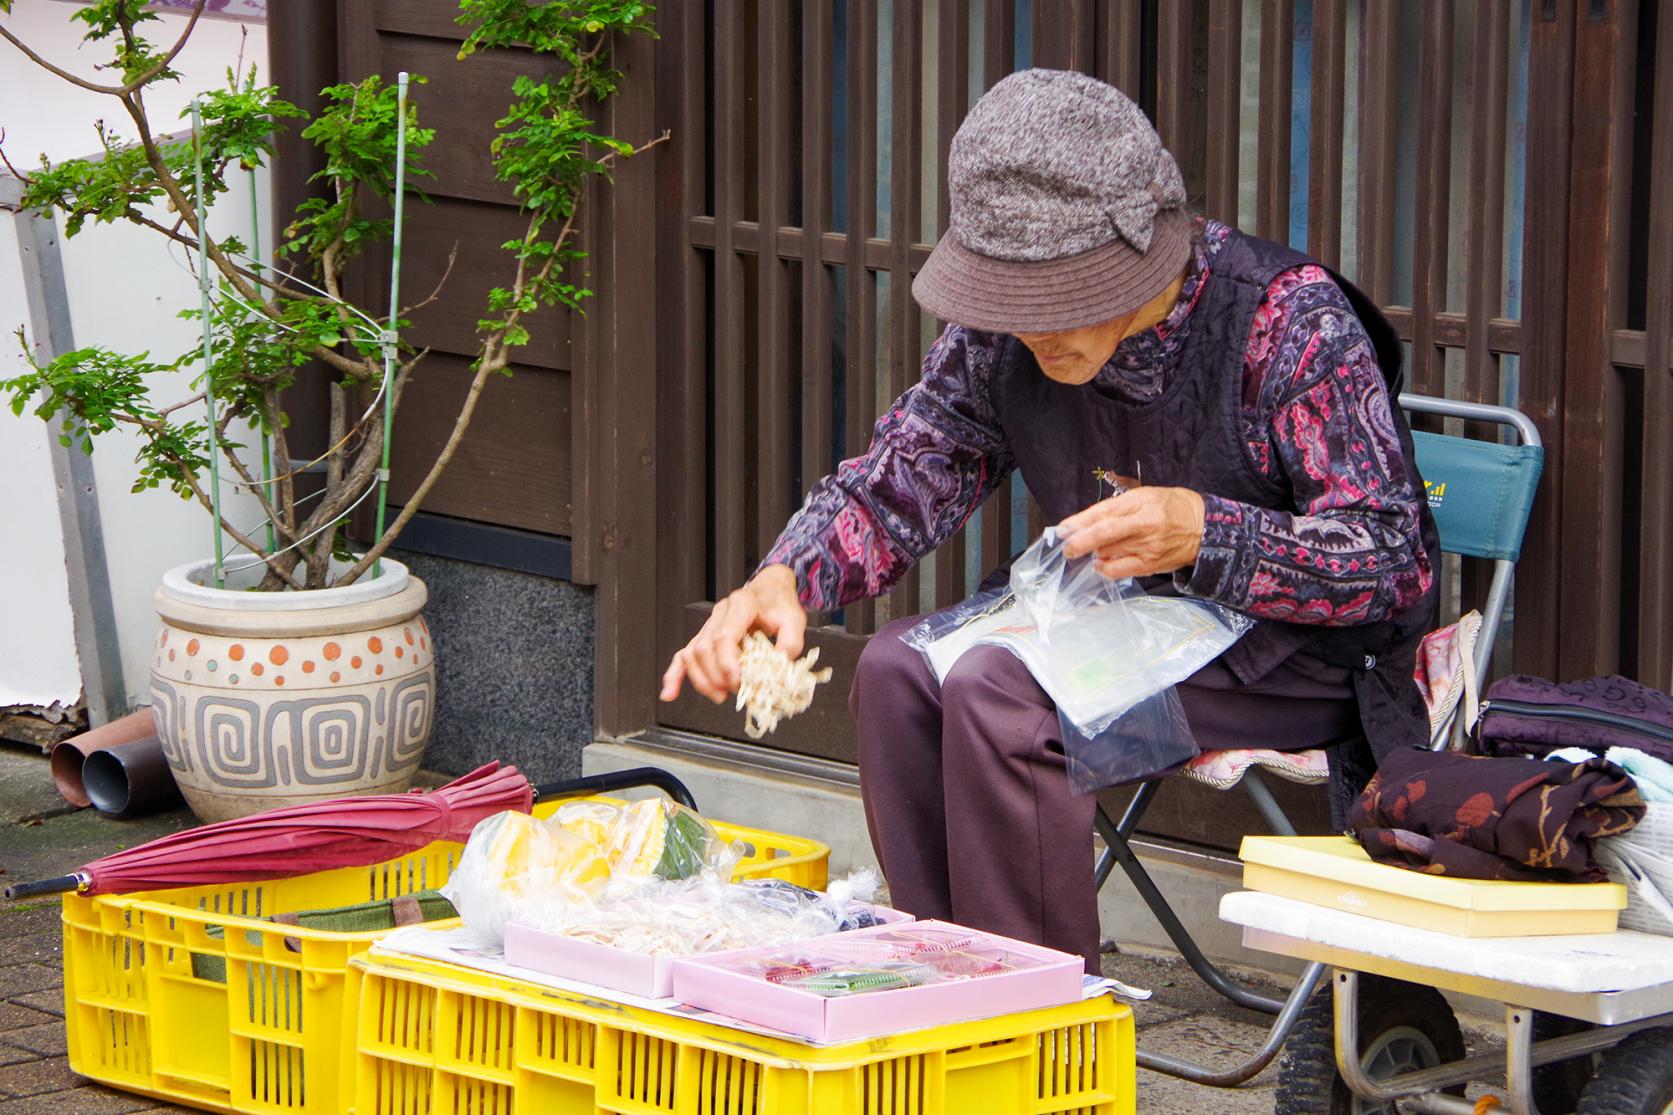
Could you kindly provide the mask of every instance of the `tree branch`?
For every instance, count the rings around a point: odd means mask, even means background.
[[[184,47],[206,5],[207,0],[197,0],[184,29],[174,45],[153,65],[120,88],[119,94],[133,93],[161,73]],[[242,61],[242,45],[240,51],[240,65]],[[125,24],[125,28],[131,29]]]
[[[294,543],[298,538],[288,524],[284,522],[278,509],[274,506],[265,490],[267,485],[256,480],[233,448],[223,444],[221,448],[223,454],[246,488],[255,496],[261,508],[287,543]]]
[[[123,86],[115,86],[105,85],[82,78],[51,63],[30,48],[13,34],[4,24],[0,24],[0,36],[9,42],[33,62],[54,75],[78,87],[96,93],[112,95],[120,95],[125,91]]]
[[[404,317],[433,303],[437,300],[449,277],[457,259],[458,245],[456,241],[450,250],[444,272],[428,297],[414,305],[400,309],[397,316]]]
[[[202,507],[216,519],[218,527],[253,555],[260,558],[289,587],[300,590],[302,586],[275,560],[275,556],[264,553],[259,545],[235,527],[222,516],[216,516],[214,501],[204,491],[190,471],[177,459],[174,464],[179,468],[181,480]],[[160,420],[147,418],[137,415],[123,413],[112,416],[118,420],[146,428],[157,429],[166,425]]]

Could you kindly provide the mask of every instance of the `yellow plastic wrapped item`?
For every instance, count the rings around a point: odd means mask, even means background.
[[[608,863],[610,875],[638,877],[654,876],[665,879],[684,879],[708,870],[725,879],[737,855],[698,814],[666,799],[658,798],[620,804],[581,800],[560,806],[550,822],[590,843]]]
[[[637,878],[685,879],[702,874],[727,879],[740,853],[697,813],[662,798],[628,803],[581,801],[565,804],[544,820],[514,811],[495,815],[476,825],[452,877],[442,890],[472,932],[498,948],[508,921],[549,906],[592,905],[610,879]]]

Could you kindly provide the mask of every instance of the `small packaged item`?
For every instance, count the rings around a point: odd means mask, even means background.
[[[683,1003],[817,1041],[839,1042],[1068,1003],[1080,999],[1084,961],[1079,957],[946,923],[929,921],[883,926],[792,944],[687,958],[673,963],[673,995]]]

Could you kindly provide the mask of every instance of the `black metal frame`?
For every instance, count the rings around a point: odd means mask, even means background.
[[[1141,785],[1116,822],[1100,804],[1095,811],[1094,826],[1106,846],[1095,867],[1095,887],[1100,890],[1118,864],[1182,957],[1208,987],[1239,1006],[1276,1016],[1263,1047],[1250,1059],[1229,1070],[1216,1071],[1189,1061],[1138,1050],[1139,1065],[1213,1087],[1231,1087],[1253,1078],[1267,1065],[1287,1038],[1300,1011],[1323,976],[1325,964],[1310,963],[1285,1000],[1274,999],[1237,983],[1206,956],[1131,847],[1131,837],[1160,788],[1160,780]],[[1408,411],[1498,424],[1511,430],[1521,443],[1540,446],[1540,435],[1529,419],[1514,408],[1468,403],[1407,393],[1399,396],[1399,404]],[[1485,684],[1516,562],[1498,559],[1494,567],[1487,606],[1472,665],[1478,688]],[[1250,767],[1239,781],[1276,835],[1296,836],[1294,827],[1255,768]],[[1458,717],[1456,712],[1429,743],[1434,750],[1443,747]]]

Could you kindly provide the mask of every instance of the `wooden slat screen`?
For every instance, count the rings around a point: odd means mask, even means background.
[[[428,79],[411,90],[424,126],[438,129],[438,140],[423,154],[423,165],[434,174],[413,183],[426,197],[406,206],[402,293],[409,305],[425,300],[455,259],[440,298],[413,313],[404,341],[433,350],[415,373],[400,402],[392,445],[391,503],[399,506],[422,478],[447,438],[471,374],[469,363],[476,347],[474,322],[483,312],[489,287],[509,282],[516,264],[500,245],[523,229],[510,188],[494,178],[487,148],[494,123],[509,102],[513,78],[551,66],[530,55],[506,50],[460,62],[455,56],[464,31],[455,23],[457,4],[436,0],[403,3],[339,0],[341,79],[354,81],[376,71],[392,84],[402,68]],[[521,353],[511,378],[490,384],[452,463],[424,502],[425,512],[566,537],[574,526],[577,455],[571,433],[572,381],[571,323],[566,314],[547,309],[526,319],[533,341]],[[388,253],[373,250],[353,277],[361,304],[382,309],[388,296]]]
[[[1178,3],[980,0],[829,0],[782,6],[759,0],[716,0],[713,20],[680,16],[682,120],[708,137],[704,152],[688,149],[674,192],[686,249],[676,275],[684,364],[663,378],[679,385],[682,461],[708,460],[705,475],[682,465],[673,481],[683,500],[702,499],[702,513],[665,501],[683,553],[662,589],[660,642],[670,651],[701,622],[708,600],[741,582],[769,547],[800,494],[839,458],[863,450],[879,412],[917,377],[927,329],[909,283],[946,223],[946,145],[974,95],[1023,62],[1083,69],[1124,88],[1155,116],[1205,214],[1305,249],[1349,274],[1383,305],[1410,348],[1407,385],[1430,394],[1523,405],[1546,432],[1551,464],[1527,547],[1514,635],[1518,667],[1573,675],[1625,664],[1667,682],[1673,639],[1666,539],[1673,520],[1667,368],[1670,334],[1670,19],[1658,24],[1648,180],[1629,192],[1630,127],[1576,128],[1575,104],[1630,121],[1630,54],[1645,17],[1636,5],[1556,3],[1322,0],[1194,0]],[[813,637],[844,678],[867,636],[887,619],[950,603],[1043,524],[1037,507],[1009,481],[958,536],[882,601],[854,605]],[[844,711],[827,701],[826,713],[790,723],[773,745],[845,758],[851,745]],[[1627,321],[1620,281],[1628,225],[1650,241],[1644,321]],[[1592,468],[1577,459],[1629,424],[1643,460]],[[734,721],[685,701],[664,716],[669,725],[732,734]],[[1575,218],[1595,165],[1608,168],[1602,217]],[[1483,584],[1477,570],[1447,570],[1454,607],[1474,604]],[[1578,259],[1600,281],[1590,303],[1567,280]],[[1647,606],[1623,627],[1622,570]],[[1574,569],[1617,581],[1617,591],[1568,584]],[[1600,532],[1613,538],[1577,559],[1569,552]],[[1603,236],[1604,248],[1577,249],[1581,229]],[[1579,618],[1594,606],[1612,612],[1601,624]],[[1565,67],[1598,80],[1589,94]]]

